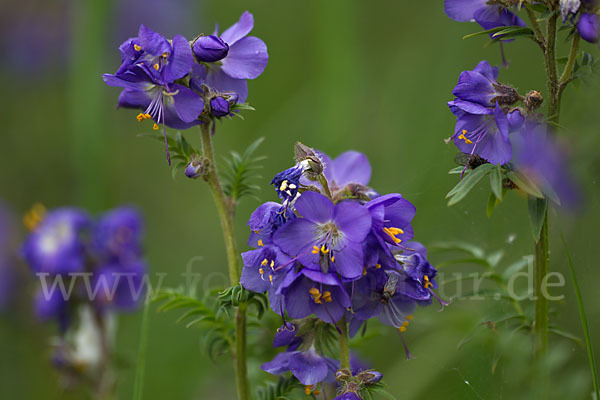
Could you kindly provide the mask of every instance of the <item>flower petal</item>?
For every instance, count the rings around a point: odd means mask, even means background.
[[[305,219],[297,218],[287,223],[277,230],[274,235],[273,238],[274,243],[282,249],[286,253],[291,256],[297,256],[301,250],[309,246],[315,241],[316,227],[314,223]]]
[[[363,241],[370,230],[372,224],[371,215],[368,208],[355,201],[350,200],[348,201],[343,201],[335,206],[334,211],[333,219],[338,229],[342,231],[346,240],[359,243]]]
[[[296,209],[301,216],[307,220],[316,223],[324,223],[332,220],[334,212],[334,206],[330,199],[323,195],[312,191],[305,191],[298,199],[295,204]]]
[[[158,56],[164,53],[171,53],[171,46],[167,40],[161,35],[153,31],[142,24],[139,29],[138,36],[143,50],[148,53],[154,56]]]
[[[444,5],[444,9],[447,15],[452,19],[456,21],[463,22],[473,21],[475,11],[483,7],[485,7],[487,0],[445,0]]]
[[[328,367],[324,358],[320,356],[313,350],[310,350],[306,352],[296,352],[290,357],[289,364],[289,368],[297,379],[304,385],[314,385],[322,381],[327,377],[328,371]]]
[[[238,41],[244,37],[253,29],[254,23],[253,15],[249,12],[245,11],[236,23],[223,32],[221,38],[230,46],[234,44]]]
[[[189,42],[182,35],[176,35],[173,39],[173,49],[172,54],[169,54],[167,63],[164,68],[164,79],[168,82],[172,82],[187,75],[190,71],[194,62],[191,48]]]
[[[228,55],[222,61],[222,70],[229,76],[238,79],[254,79],[261,75],[265,68],[268,62],[268,56],[266,44],[261,39],[254,37],[246,37],[230,47]]]
[[[183,121],[187,123],[194,122],[202,112],[204,108],[204,102],[201,96],[200,96],[192,90],[182,85],[175,84],[170,88],[178,94],[173,96],[174,106],[178,116]]]
[[[355,151],[348,151],[338,156],[333,162],[333,178],[338,186],[345,186],[346,184],[353,183],[364,185],[368,185],[371,175],[371,167],[367,157],[363,154]]]

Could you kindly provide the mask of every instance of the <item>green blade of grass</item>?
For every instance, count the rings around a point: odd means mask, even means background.
[[[144,302],[144,306],[141,325],[140,341],[137,360],[136,373],[134,384],[134,389],[133,400],[142,400],[143,392],[143,387],[145,372],[145,367],[147,344],[148,335],[149,315],[150,304],[151,302],[149,294]]]
[[[568,249],[566,241],[562,232],[561,233],[561,237],[565,250],[572,278],[578,306],[587,352],[593,383],[595,396],[596,399],[600,399],[600,386],[598,381],[597,368],[592,346],[588,323],[585,312],[580,290],[576,276],[570,253]]]

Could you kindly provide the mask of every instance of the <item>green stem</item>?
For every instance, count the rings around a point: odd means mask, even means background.
[[[200,125],[201,131],[203,154],[209,163],[208,170],[204,177],[212,192],[220,219],[225,241],[230,281],[232,285],[238,285],[240,277],[239,253],[237,249],[233,222],[235,211],[235,207],[232,201],[225,194],[217,172],[215,157],[210,130],[210,123]],[[250,400],[247,372],[246,355],[246,303],[240,303],[236,311],[235,320],[235,336],[236,344],[233,359],[236,378],[236,386],[239,400]]]
[[[547,25],[547,29],[545,55],[545,60],[547,77],[548,95],[549,96],[548,103],[548,117],[550,121],[558,122],[558,115],[560,111],[558,92],[559,92],[558,76],[556,62],[556,39],[558,14],[556,10],[552,10],[553,14],[549,19]]]
[[[527,13],[530,20],[532,24],[535,35],[535,40],[544,52],[545,52],[545,47],[546,45],[544,36],[541,29],[540,25],[534,12],[530,9],[526,7],[525,8]]]
[[[339,321],[338,326],[341,333],[339,338],[340,358],[340,369],[345,369],[349,370],[350,368],[349,345],[349,341],[348,328],[345,316]]]
[[[534,354],[536,358],[540,358],[546,353],[548,346],[548,331],[549,327],[548,306],[548,301],[545,295],[545,291],[542,284],[546,276],[549,272],[548,233],[548,212],[546,211],[543,224],[539,239],[535,246],[536,256],[535,294],[537,299],[535,306],[534,343]]]
[[[576,61],[579,48],[580,40],[579,34],[575,33],[572,42],[569,54],[567,63],[559,81],[558,103],[560,104],[563,92],[566,87],[570,81],[572,72]]]

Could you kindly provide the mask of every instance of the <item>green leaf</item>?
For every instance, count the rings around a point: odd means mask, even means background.
[[[483,249],[473,244],[467,242],[457,241],[451,242],[437,242],[431,245],[430,249],[434,250],[455,251],[462,251],[466,252],[470,254],[475,258],[483,258],[485,254]]]
[[[528,261],[525,257],[507,267],[502,274],[502,278],[506,281],[507,280],[516,273],[520,271],[528,265]]]
[[[492,215],[495,208],[500,202],[500,201],[493,192],[490,192],[490,196],[489,196],[487,205],[486,210],[486,214],[489,219]]]
[[[534,34],[533,30],[527,27],[511,26],[496,32],[491,35],[494,39],[498,40],[502,40],[519,37],[524,36],[533,36]]]
[[[466,168],[463,166],[458,166],[448,171],[448,174],[460,174],[464,172],[462,171],[469,171],[464,169]]]
[[[464,176],[462,180],[445,196],[450,199],[447,206],[451,206],[461,201],[473,188],[483,177],[490,173],[495,166],[491,164],[484,164],[471,171],[468,175]]]
[[[541,231],[546,217],[547,207],[547,200],[543,198],[542,199],[530,196],[528,198],[528,208],[531,225],[531,231],[533,236],[536,243],[539,241]]]
[[[580,345],[584,343],[583,342],[582,339],[568,332],[555,328],[549,328],[549,332],[550,332],[558,336],[565,338],[574,342]]]
[[[518,172],[514,171],[508,171],[507,176],[518,188],[531,195],[538,198],[543,198],[544,196],[540,189],[539,189],[537,185],[524,175]]]
[[[503,187],[502,183],[503,179],[501,166],[496,164],[496,168],[490,173],[490,182],[491,188],[494,194],[498,199],[498,200],[502,200],[503,196]]]
[[[600,399],[600,386],[598,376],[596,363],[591,338],[589,327],[580,290],[576,275],[575,269],[573,265],[571,255],[563,234],[561,231],[561,238],[565,250],[576,296],[586,347],[590,369],[592,376],[594,391],[596,399]]]
[[[536,3],[525,3],[524,6],[529,9],[535,12],[542,13],[548,12],[548,8],[544,4]]]
[[[226,167],[222,176],[224,193],[228,196],[235,202],[246,196],[254,196],[256,192],[260,189],[259,186],[250,183],[251,179],[260,178],[255,172],[262,167],[257,164],[267,158],[265,157],[256,157],[254,154],[259,146],[265,139],[261,137],[252,143],[241,156],[238,152],[231,152],[230,157],[225,159]]]
[[[462,38],[466,39],[474,37],[492,34],[505,29],[505,28],[506,27],[502,26],[501,27],[497,27],[482,31],[470,34],[467,35]]]

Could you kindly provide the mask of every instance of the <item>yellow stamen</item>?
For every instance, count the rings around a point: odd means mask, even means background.
[[[319,395],[320,393],[320,391],[318,390],[314,390],[313,393],[315,395]]]
[[[408,321],[404,321],[402,325],[406,327],[411,323]]]
[[[153,130],[159,130],[159,124],[158,126],[155,122],[153,125]]]
[[[315,254],[319,254],[320,250],[318,246],[313,246],[313,248],[312,253]]]
[[[35,203],[29,211],[25,214],[23,218],[23,222],[25,226],[28,230],[32,231],[41,223],[45,216],[46,212],[46,208],[40,203]]]
[[[264,269],[263,268],[259,268],[259,272],[261,276],[264,274]]]
[[[423,285],[425,289],[429,289],[428,288],[433,286],[433,285],[430,281],[429,277],[426,274],[424,277],[424,281],[425,281],[424,285]]]
[[[323,254],[325,254],[329,253],[329,249],[326,248],[325,245],[322,245],[320,249]]]
[[[143,113],[139,113],[136,117],[136,118],[138,122],[142,122],[145,118]]]
[[[269,280],[272,285],[273,283],[273,275],[269,275]]]
[[[155,63],[153,66],[153,68],[157,71],[158,71],[160,67],[158,63]]]
[[[163,58],[167,58],[168,56],[168,52],[167,54],[166,52],[162,54],[162,56]]]
[[[288,186],[287,180],[283,180],[281,184],[279,190],[282,191],[286,190]]]
[[[331,258],[331,262],[335,262],[335,256],[332,256]]]
[[[460,140],[464,140],[466,144],[472,144],[473,142],[465,137],[465,135],[467,132],[467,130],[463,130],[461,135],[458,136],[459,141]]]
[[[407,331],[407,328],[404,326],[400,326],[398,329],[399,332],[403,333]]]
[[[394,243],[399,244],[401,241],[401,239],[397,238],[396,235],[405,233],[402,229],[394,227],[385,227],[384,226],[383,231],[391,237],[394,242]]]
[[[306,395],[310,395],[313,391],[312,388],[313,390],[314,385],[307,385],[304,387],[304,391]]]
[[[381,264],[376,264],[375,267],[377,269],[381,269],[382,265],[381,267]]]
[[[322,296],[320,292],[317,288],[311,288],[309,291],[313,299],[316,304],[322,304],[321,298]]]
[[[410,321],[411,320],[413,320],[413,316],[414,315],[410,314],[405,317],[405,318]]]
[[[259,245],[257,246],[263,247],[264,245],[264,243],[262,239],[259,239],[257,243]]]
[[[329,291],[325,291],[322,296],[321,298],[327,303],[331,303],[332,301],[331,292]]]
[[[367,274],[367,268],[365,267],[363,267],[363,276]]]
[[[135,51],[141,51],[142,47],[136,44],[134,44],[134,47]]]
[[[270,268],[273,269],[274,267],[274,260],[272,260],[270,264]]]
[[[262,260],[261,264],[262,266],[266,266],[268,263],[268,262],[267,258],[266,258]]]

